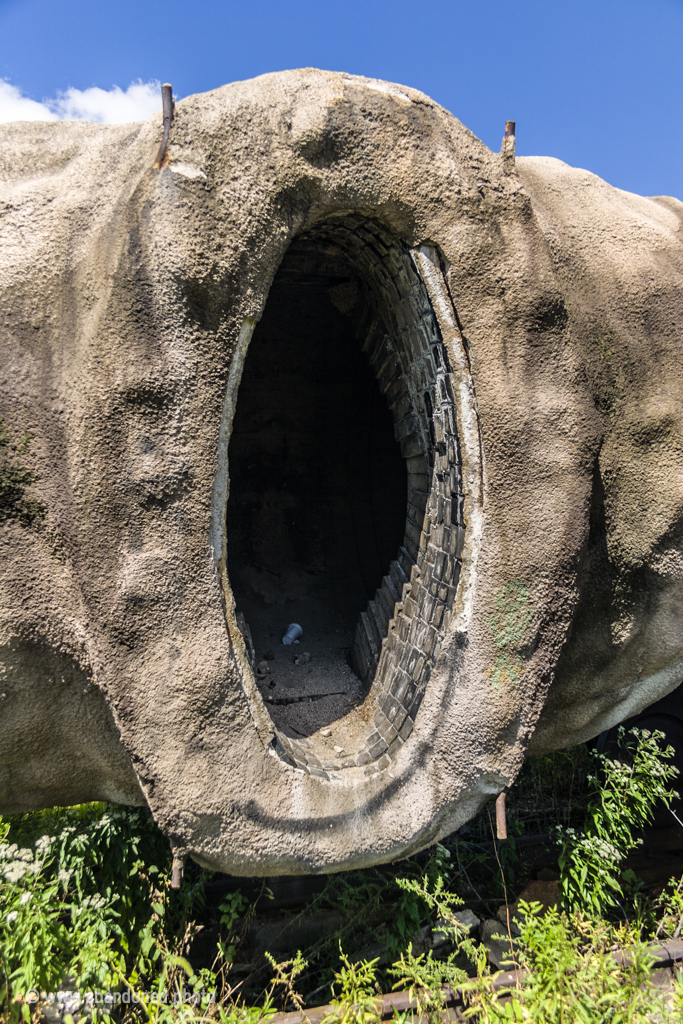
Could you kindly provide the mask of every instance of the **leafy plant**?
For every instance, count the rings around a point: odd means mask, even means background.
[[[334,1010],[323,1020],[323,1024],[374,1024],[381,1019],[377,1001],[376,974],[377,959],[352,964],[339,945],[339,954],[342,965],[341,969],[335,973],[335,980],[332,985],[333,996],[332,1003]]]
[[[26,1001],[16,1001],[32,989],[55,992],[67,976],[76,989],[125,990],[136,995],[138,1007],[149,1020],[156,1012],[147,1005],[151,1000],[138,997],[141,989],[184,988],[186,978],[194,975],[183,955],[190,947],[195,928],[191,915],[192,908],[201,898],[203,879],[175,894],[170,888],[170,851],[166,840],[145,811],[91,807],[15,816],[0,826],[0,904],[0,999],[7,1022],[30,1012]],[[195,976],[195,987],[203,981]],[[36,838],[36,831],[48,829]]]
[[[669,1019],[664,999],[654,987],[648,974],[654,958],[635,927],[628,925],[615,930],[607,923],[552,909],[543,914],[541,905],[521,903],[516,956],[522,969],[511,987],[501,988],[496,977],[481,971],[477,978],[463,986],[468,1003],[466,1015],[483,1024],[492,1024],[505,1021],[527,1021],[539,1024],[622,1024]]]
[[[683,1015],[683,984],[674,989],[670,1012],[649,983],[652,958],[646,942],[653,935],[680,935],[683,919],[683,881],[672,881],[657,905],[647,903],[623,861],[659,799],[672,799],[670,751],[661,749],[659,734],[630,735],[623,762],[600,759],[590,780],[590,799],[584,832],[560,829],[565,909],[541,914],[538,904],[521,904],[514,957],[522,969],[505,991],[489,966],[486,946],[477,944],[458,921],[457,908],[463,901],[453,888],[468,871],[485,867],[482,848],[459,839],[401,863],[401,875],[387,867],[336,876],[308,908],[332,907],[342,913],[333,957],[328,936],[282,963],[266,953],[272,976],[242,997],[240,984],[234,983],[233,961],[255,909],[240,891],[225,896],[219,908],[219,929],[212,966],[192,967],[193,947],[206,876],[195,869],[178,892],[170,888],[170,850],[147,812],[96,805],[16,816],[0,826],[0,1024],[32,1023],[35,1004],[22,999],[30,989],[57,990],[65,976],[75,989],[108,989],[107,1001],[88,1008],[94,1024],[264,1024],[279,1010],[304,1010],[307,1001],[298,990],[303,980],[314,996],[331,984],[333,1009],[326,1024],[377,1024],[381,986],[407,989],[417,1008],[398,1017],[442,1020],[450,987],[464,990],[468,1015],[481,1022],[528,1021],[586,1024],[680,1020]],[[486,901],[496,898],[495,872],[504,891],[519,879],[514,850],[495,845],[496,861],[489,857]],[[354,960],[342,951],[341,936],[366,946],[379,940],[390,954],[389,966],[380,970],[380,957]],[[599,854],[606,844],[614,858],[606,864]],[[632,920],[617,925],[618,912]],[[467,877],[467,893],[475,888]]]
[[[656,937],[665,936],[676,940],[680,937],[683,924],[683,876],[679,879],[672,878],[662,892],[655,904],[655,912],[659,912],[659,919],[656,931]]]
[[[236,892],[227,895],[219,906],[220,915],[220,922],[223,927],[218,944],[218,949],[224,965],[232,964],[236,950],[236,943],[234,930],[240,916],[247,908],[248,904],[241,892]]]
[[[411,999],[416,1001],[418,1014],[427,1016],[430,1022],[441,1020],[446,1004],[444,986],[457,987],[467,980],[467,973],[457,961],[464,953],[471,962],[484,964],[481,957],[469,935],[468,930],[458,922],[453,908],[463,903],[460,897],[446,889],[444,877],[441,871],[450,858],[448,851],[441,847],[432,859],[430,872],[422,879],[398,879],[397,884],[406,892],[418,897],[428,910],[434,922],[432,930],[454,946],[454,950],[444,958],[437,958],[431,950],[414,956],[412,943],[387,973],[397,979],[393,987],[407,990]]]
[[[305,951],[309,965],[306,980],[309,993],[320,996],[328,990],[338,962],[340,944],[345,948],[362,948],[380,943],[384,948],[381,964],[391,964],[417,940],[421,929],[430,922],[431,911],[421,894],[403,886],[401,880],[428,881],[440,873],[450,881],[453,865],[450,853],[442,844],[435,844],[425,861],[424,856],[408,859],[393,867],[374,868],[329,876],[323,891],[308,904],[305,911],[307,915],[324,908],[339,912],[340,924],[334,932],[319,940]],[[387,985],[386,968],[380,965],[377,972],[379,982]]]
[[[424,868],[409,877],[395,877],[395,884],[399,891],[387,936],[389,957],[391,961],[408,949],[412,949],[412,943],[421,926],[422,922],[429,919],[431,912],[442,906],[449,908],[453,905],[461,905],[463,901],[453,893],[446,894],[445,879],[451,868],[451,854],[443,845],[436,843]]]
[[[295,987],[296,978],[307,968],[307,961],[301,956],[301,951],[297,951],[296,955],[292,960],[277,962],[270,953],[266,952],[265,956],[274,972],[271,982],[266,994],[266,1003],[271,1006],[274,1002],[276,992],[279,988],[279,997],[285,1011],[290,1005],[298,1010],[302,1010],[304,1005],[304,999]]]
[[[444,960],[436,958],[432,950],[414,956],[411,944],[388,972],[397,978],[394,988],[407,991],[410,999],[415,1001],[418,1015],[426,1015],[429,1021],[441,1021],[446,1004],[445,985],[455,988],[467,981],[467,973],[455,963],[457,953],[452,953]]]
[[[624,886],[634,887],[635,876],[622,871],[623,859],[641,842],[636,833],[652,820],[656,804],[661,800],[668,806],[677,794],[668,785],[678,773],[675,767],[667,763],[674,755],[672,747],[660,748],[663,733],[633,730],[626,737],[622,728],[619,741],[625,756],[624,760],[612,760],[596,755],[602,767],[603,779],[597,773],[589,777],[590,795],[583,834],[571,828],[558,827],[556,835],[560,846],[559,863],[563,904],[567,910],[580,910],[597,918],[613,915],[616,910],[623,915]]]

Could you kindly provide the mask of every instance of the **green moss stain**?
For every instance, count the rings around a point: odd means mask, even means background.
[[[615,354],[614,349],[615,340],[613,330],[608,330],[604,335],[597,337],[596,341],[601,360],[610,363]]]
[[[499,650],[492,668],[487,671],[495,692],[499,692],[501,685],[505,683],[516,684],[524,671],[524,660],[519,653],[519,648],[533,615],[533,610],[529,605],[528,588],[522,580],[513,580],[499,589],[495,599],[496,612],[488,616],[488,625],[495,645]]]
[[[19,461],[20,456],[28,451],[31,436],[25,435],[18,443],[13,443],[4,421],[0,416],[0,522],[13,520],[29,527],[44,518],[46,510],[44,505],[27,494],[27,489],[35,480],[35,474],[21,465]]]

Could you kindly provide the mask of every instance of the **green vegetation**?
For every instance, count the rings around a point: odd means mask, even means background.
[[[36,480],[33,472],[21,466],[17,461],[18,456],[27,452],[31,437],[26,435],[17,443],[13,443],[4,421],[0,416],[0,522],[13,519],[25,526],[31,525],[44,517],[46,509],[43,504],[27,495],[27,488]]]
[[[597,343],[601,358],[609,363],[614,356],[614,350],[613,346],[616,344],[613,330],[608,330],[604,335],[597,337],[596,341]]]
[[[505,990],[495,990],[495,976],[483,973],[466,986],[469,1005],[467,1015],[483,1024],[506,1021],[532,1021],[541,1024],[624,1024],[657,1020],[671,1024],[683,1020],[683,990],[678,986],[669,1000],[653,986],[649,974],[654,958],[637,925],[631,924],[614,930],[605,922],[551,909],[542,915],[540,904],[520,905],[520,935],[516,943],[516,960],[520,970],[518,983]],[[623,955],[614,955],[617,947]]]
[[[617,914],[626,917],[625,898],[627,889],[631,904],[638,905],[639,886],[634,871],[622,871],[622,864],[626,857],[639,843],[638,832],[651,821],[657,804],[662,800],[668,807],[676,793],[668,787],[678,771],[666,762],[673,754],[673,750],[660,751],[658,743],[662,734],[635,733],[626,738],[620,729],[624,760],[611,761],[602,757],[604,780],[596,774],[589,776],[590,796],[583,834],[571,828],[558,828],[558,837],[561,847],[559,862],[564,906],[569,909],[579,909],[598,918]]]
[[[661,735],[641,733],[624,740],[622,761],[596,758],[594,772],[585,778],[584,827],[580,830],[565,786],[566,813],[558,832],[561,906],[543,912],[541,904],[519,902],[506,941],[514,971],[503,988],[485,947],[470,934],[457,910],[467,901],[491,917],[501,896],[525,881],[514,841],[494,845],[495,857],[467,837],[467,829],[429,852],[393,867],[334,875],[305,910],[336,914],[340,922],[335,931],[284,961],[266,953],[249,986],[237,970],[242,941],[254,918],[255,903],[238,890],[224,895],[212,920],[207,895],[216,878],[192,865],[180,891],[170,888],[171,859],[168,844],[146,811],[92,805],[0,819],[0,1018],[6,1024],[40,1024],[46,995],[64,988],[95,995],[82,1012],[92,1024],[257,1024],[280,1012],[331,1000],[325,1024],[375,1024],[380,1018],[379,994],[397,989],[408,993],[416,1008],[395,1015],[404,1024],[415,1017],[433,1024],[443,1019],[449,992],[461,989],[466,1016],[479,1022],[533,1021],[562,1024],[683,1021],[683,986],[666,997],[650,983],[651,941],[680,935],[683,919],[683,880],[672,880],[664,892],[650,894],[624,863],[658,802],[672,801],[670,751],[661,749]],[[526,771],[528,794],[516,806],[538,813],[552,803],[559,776],[573,784],[577,764],[585,765],[588,754],[574,754],[539,761]],[[377,944],[368,952],[369,928]],[[212,935],[202,948],[201,933]]]

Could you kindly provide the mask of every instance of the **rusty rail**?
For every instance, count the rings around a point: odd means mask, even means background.
[[[411,998],[407,992],[397,992],[384,995],[376,1000],[377,1012],[380,1019],[384,1020],[392,1018],[396,1013],[417,1012],[419,1008],[417,1000]],[[651,969],[652,973],[662,970],[671,969],[683,961],[683,942],[674,941],[649,947],[654,960]],[[330,1004],[306,1010],[277,1014],[270,1019],[269,1024],[321,1024],[324,1018],[334,1013],[334,1007]],[[445,1013],[446,1019],[464,1019],[460,1011],[466,1007],[461,989],[446,985],[442,987],[446,1010],[452,1010],[451,1014]],[[525,971],[500,971],[493,980],[493,991],[502,991],[515,988],[520,978],[524,977]],[[612,954],[618,961],[622,951],[616,951]]]

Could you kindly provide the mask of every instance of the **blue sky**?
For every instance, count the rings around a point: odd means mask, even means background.
[[[271,71],[311,66],[391,80],[421,89],[447,108],[488,145],[498,150],[506,118],[517,120],[517,153],[550,155],[591,170],[618,187],[648,195],[667,194],[683,198],[683,0],[468,0],[412,0],[288,0],[196,0],[180,4],[177,0],[0,0],[0,78],[14,87],[14,95],[53,103],[51,116],[99,116],[74,111],[74,105],[53,106],[60,93],[72,90],[127,88],[133,81],[170,81],[179,97]]]

